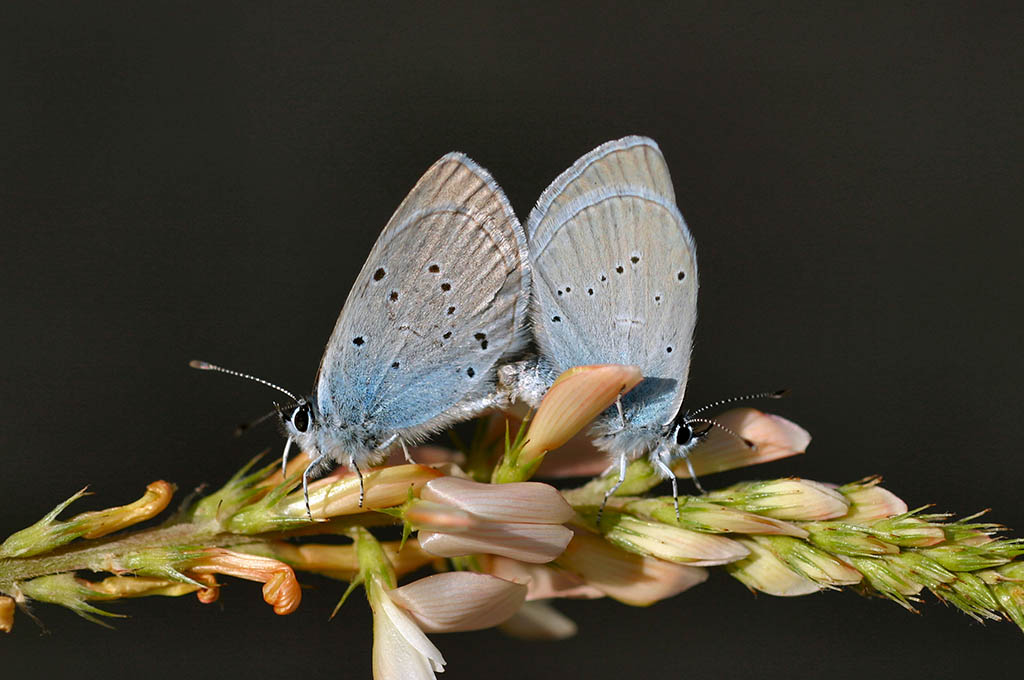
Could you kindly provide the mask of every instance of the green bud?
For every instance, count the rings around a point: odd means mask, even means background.
[[[94,623],[110,628],[112,627],[98,618],[99,616],[123,618],[125,615],[108,612],[91,605],[86,600],[102,600],[115,598],[89,589],[70,573],[63,573],[39,577],[19,584],[22,592],[31,599],[58,605],[68,608],[78,615]]]
[[[182,573],[191,566],[190,563],[203,557],[203,551],[197,548],[181,546],[177,547],[155,547],[126,553],[117,559],[117,571],[126,571],[142,576],[147,576],[167,579],[184,583],[199,587],[206,587]]]
[[[820,483],[796,478],[785,478],[774,480],[744,483],[719,491],[710,492],[704,499],[727,506],[783,520],[823,520],[841,517],[847,513],[850,502],[844,495],[832,488]]]
[[[898,553],[900,549],[868,534],[866,528],[840,522],[819,522],[804,525],[810,532],[809,540],[815,545],[829,553],[848,556],[859,556],[864,557]]]
[[[932,592],[938,597],[949,602],[960,609],[973,618],[979,621],[983,619],[999,620],[1001,608],[996,598],[980,578],[970,573],[961,573],[952,583],[932,588]]]
[[[358,527],[352,531],[352,537],[355,542],[361,580],[368,583],[376,578],[380,579],[391,588],[396,587],[396,575],[393,567],[381,545],[371,532],[364,528]]]
[[[967,572],[996,567],[1006,564],[1018,556],[1024,553],[1024,539],[998,539],[979,545],[947,544],[925,549],[920,552],[950,570],[957,572]]]
[[[80,521],[60,522],[55,518],[73,502],[86,495],[86,490],[82,489],[66,500],[58,505],[33,525],[15,533],[8,537],[0,547],[0,558],[27,557],[50,551],[75,539],[88,531],[88,523]]]
[[[750,552],[736,541],[721,536],[688,530],[670,524],[646,520],[630,515],[606,509],[599,528],[607,541],[629,552],[693,566],[709,566],[725,564],[747,556]],[[591,511],[585,511],[582,516],[596,526],[595,517],[590,517]]]
[[[1024,583],[1024,561],[1015,561],[999,568],[996,571],[1002,579],[1015,582]]]
[[[303,504],[303,514],[298,516],[284,510],[287,504],[286,497],[298,480],[298,474],[277,486],[260,499],[242,507],[222,523],[229,532],[248,535],[274,531],[285,531],[310,524]]]
[[[897,569],[901,570],[909,576],[913,581],[931,589],[956,581],[956,575],[950,572],[937,562],[918,552],[912,551],[906,551],[897,555],[893,555],[882,558],[889,562]]]
[[[726,565],[725,569],[735,578],[752,590],[764,592],[771,595],[788,597],[804,595],[820,591],[822,586],[794,571],[768,547],[752,539],[738,539],[750,552],[749,557]]]
[[[923,586],[913,582],[910,574],[901,568],[897,563],[870,557],[849,557],[850,561],[857,570],[861,572],[871,588],[881,595],[896,602],[910,611],[917,611],[910,602],[922,590]]]
[[[194,507],[191,514],[191,521],[198,523],[231,517],[257,494],[265,490],[253,487],[256,483],[266,478],[279,464],[275,461],[250,474],[249,473],[263,454],[252,459],[232,476],[230,480],[221,488],[199,501]]]
[[[769,549],[793,571],[825,587],[834,587],[859,583],[862,579],[861,573],[846,563],[818,548],[803,541],[787,536],[757,536],[753,540]]]
[[[946,534],[942,527],[912,516],[901,515],[872,523],[869,530],[874,535],[887,543],[903,547],[920,547],[936,545],[946,540]]]
[[[754,535],[761,534],[781,534],[805,538],[808,534],[804,529],[784,521],[715,504],[691,497],[679,497],[679,519],[676,518],[675,502],[670,496],[629,502],[624,505],[623,509],[630,514],[643,518],[648,518],[658,522],[705,533],[730,533]]]
[[[991,587],[991,591],[999,603],[1003,612],[1024,632],[1024,584],[1011,582],[997,583]]]

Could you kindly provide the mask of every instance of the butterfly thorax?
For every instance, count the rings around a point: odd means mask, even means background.
[[[617,456],[624,455],[630,460],[652,453],[668,440],[670,433],[666,427],[658,424],[641,424],[630,420],[620,421],[617,409],[613,407],[596,418],[591,428],[591,433],[594,437],[594,444],[601,450]]]

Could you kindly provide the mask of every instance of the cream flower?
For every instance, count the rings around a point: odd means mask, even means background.
[[[431,530],[420,530],[418,537],[421,548],[432,555],[450,557],[481,553],[499,555],[529,563],[547,563],[559,556],[572,538],[572,531],[561,525],[574,516],[573,510],[552,486],[535,482],[500,484],[485,484],[454,477],[441,477],[425,484],[420,496],[423,502],[448,507],[450,512],[441,512],[439,508],[411,506],[410,512],[422,519]]]
[[[443,672],[446,663],[442,654],[430,641],[405,610],[398,606],[392,599],[386,583],[380,577],[372,577],[367,584],[368,597],[373,613],[373,643],[372,656],[374,680],[435,680],[437,672]]]

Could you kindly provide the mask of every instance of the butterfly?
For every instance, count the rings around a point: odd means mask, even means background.
[[[759,396],[776,396],[770,393],[727,400],[690,412],[682,410],[697,315],[698,278],[695,242],[679,210],[665,159],[654,140],[633,136],[605,143],[583,156],[547,187],[528,218],[526,229],[533,272],[531,324],[539,354],[536,366],[518,371],[522,383],[549,385],[558,374],[574,366],[608,363],[639,366],[645,379],[595,420],[590,429],[596,446],[610,455],[618,466],[619,480],[605,495],[605,501],[621,487],[628,462],[644,455],[661,475],[672,480],[674,498],[678,498],[675,476],[669,465],[688,453],[713,426],[724,427],[697,414],[722,403]],[[534,385],[524,392],[539,392]]]
[[[504,194],[488,172],[461,153],[448,153],[428,169],[391,217],[356,278],[325,349],[311,394],[299,397],[273,384],[295,402],[279,412],[287,439],[283,461],[294,443],[313,459],[302,475],[308,511],[308,478],[321,468],[340,463],[356,471],[360,478],[360,505],[363,495],[361,468],[381,462],[393,445],[401,445],[409,459],[407,445],[496,405],[496,368],[502,360],[519,352],[529,340],[526,324],[531,279],[525,234]],[[203,362],[192,362],[195,367],[248,376]]]

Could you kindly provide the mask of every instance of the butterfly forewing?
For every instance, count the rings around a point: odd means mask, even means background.
[[[673,418],[682,400],[688,371],[696,313],[697,275],[694,242],[676,205],[668,169],[657,145],[650,139],[631,137],[602,145],[576,162],[543,193],[526,226],[534,269],[534,300],[531,321],[542,354],[560,371],[576,365],[611,363],[638,365],[647,379],[623,399],[633,416],[665,424]]]
[[[434,419],[460,401],[482,397],[492,389],[497,359],[522,347],[530,280],[524,233],[502,192],[488,173],[462,154],[447,154],[429,169],[398,208],[372,250],[349,295],[324,354],[315,389],[321,412],[342,422],[363,423],[382,433],[415,427]]]

